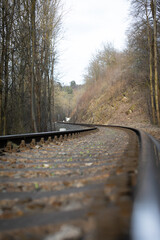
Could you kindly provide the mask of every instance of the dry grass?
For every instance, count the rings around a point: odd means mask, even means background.
[[[131,124],[135,122],[145,122],[150,123],[148,108],[145,97],[148,91],[143,85],[143,92],[141,86],[136,84],[131,81],[132,78],[129,74],[124,68],[122,63],[121,63],[107,69],[104,78],[93,84],[86,84],[84,91],[76,107],[72,113],[72,119],[78,122],[102,123],[117,124],[123,125],[127,124]]]

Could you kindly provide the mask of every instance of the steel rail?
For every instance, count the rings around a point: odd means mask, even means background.
[[[139,159],[138,173],[137,182],[134,194],[134,198],[132,215],[131,220],[130,239],[135,240],[160,240],[160,143],[154,138],[149,134],[143,131],[134,128],[121,126],[107,125],[96,125],[98,124],[93,125],[89,124],[89,126],[111,127],[129,129],[136,133],[139,139],[140,146]]]
[[[149,134],[143,131],[133,128],[129,127],[117,126],[107,126],[107,127],[119,127],[131,130],[136,133],[139,139],[140,146],[139,157],[138,171],[137,182],[134,194],[134,198],[132,215],[131,220],[130,239],[135,240],[160,240],[160,143],[154,138]]]
[[[143,131],[134,128],[126,127],[121,126],[122,128],[129,129],[135,132],[138,136],[140,145],[138,171],[137,182],[134,194],[133,210],[132,213],[131,221],[130,238],[133,240],[160,240],[160,143],[153,137],[149,134]]]
[[[41,138],[45,138],[43,139],[46,140],[49,138],[47,137],[52,137],[52,138],[56,136],[58,137],[66,135],[68,136],[69,134],[82,133],[92,131],[98,129],[94,126],[83,129],[74,130],[56,131],[46,132],[30,133],[22,134],[10,135],[0,136],[0,148],[3,148],[8,144],[6,143],[10,141],[18,145],[20,144],[23,139],[26,142],[24,143],[29,143],[33,140],[31,139],[36,139],[37,142],[41,140]]]
[[[140,153],[139,160],[138,177],[134,203],[133,208],[131,228],[131,235],[133,240],[160,240],[160,143],[153,138],[153,137],[146,133],[142,131],[138,131],[140,142]]]

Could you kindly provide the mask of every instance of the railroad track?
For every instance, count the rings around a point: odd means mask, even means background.
[[[103,126],[81,125],[78,131],[72,130],[42,133],[0,137],[1,154],[0,159],[0,239],[25,239],[62,240],[71,239],[78,240],[82,239],[86,240],[107,239],[112,240],[123,239],[144,240],[152,239],[156,240],[160,239],[159,226],[160,222],[159,205],[159,144],[156,140],[144,133],[134,129],[112,126]],[[146,224],[154,225],[153,231],[146,231]],[[149,217],[150,222],[144,221],[144,217]]]

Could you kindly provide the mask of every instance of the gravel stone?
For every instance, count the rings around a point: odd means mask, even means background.
[[[44,238],[44,240],[72,240],[70,239],[75,240],[80,240],[82,236],[82,232],[80,228],[70,225],[65,225],[61,227],[60,231],[53,235],[47,236],[49,237]]]

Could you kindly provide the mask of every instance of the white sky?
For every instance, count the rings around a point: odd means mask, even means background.
[[[77,84],[83,83],[83,75],[87,67],[92,56],[96,51],[96,50],[101,48],[103,43],[107,43],[108,42],[112,43],[115,48],[120,50],[124,49],[125,45],[125,32],[127,28],[128,24],[128,17],[129,5],[128,0],[63,0],[65,5],[65,10],[69,12],[65,16],[63,22],[63,27],[65,31],[64,38],[60,44],[60,56],[59,60],[58,69],[60,73],[60,82],[65,84],[69,84],[73,79]]]

